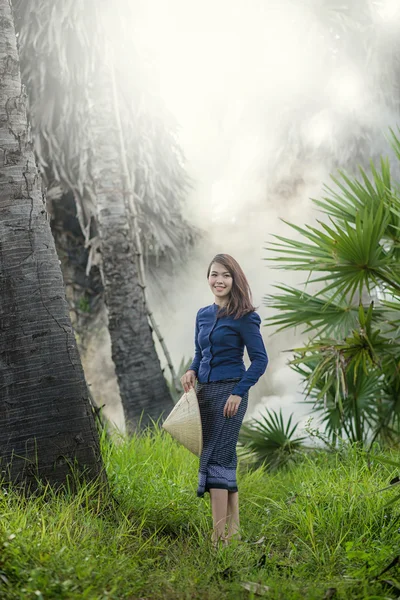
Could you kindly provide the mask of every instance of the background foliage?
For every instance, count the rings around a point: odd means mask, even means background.
[[[88,116],[91,110],[90,91],[99,66],[112,59],[105,54],[104,37],[114,41],[112,48],[116,58],[115,74],[121,115],[128,154],[127,159],[134,184],[142,241],[146,258],[156,260],[162,256],[174,260],[193,243],[197,232],[182,216],[183,202],[188,191],[189,181],[185,168],[185,160],[177,138],[177,124],[154,93],[145,58],[138,55],[127,24],[132,9],[116,0],[109,16],[106,3],[97,1],[56,3],[40,0],[13,0],[20,55],[22,78],[27,90],[29,102],[29,113],[36,155],[50,200],[56,201],[71,191],[76,202],[77,214],[87,245],[97,249],[97,236],[95,218],[95,197],[91,175],[92,149],[93,145]],[[113,32],[112,36],[105,30],[104,17]],[[116,125],[110,121],[109,128]]]

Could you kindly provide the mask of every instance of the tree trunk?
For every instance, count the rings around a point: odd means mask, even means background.
[[[101,244],[103,282],[109,319],[109,328],[112,346],[112,357],[115,365],[127,427],[131,430],[139,425],[145,426],[172,408],[173,404],[157,355],[138,277],[135,256],[136,251],[129,228],[128,215],[121,174],[121,166],[118,133],[112,102],[112,90],[108,71],[105,67],[97,70],[96,83],[92,91],[93,107],[91,112],[93,140],[92,174],[96,198],[97,223]]]
[[[19,64],[13,19],[9,0],[0,0],[0,65],[2,79],[0,89],[0,252],[0,438],[1,476],[12,481],[34,487],[38,477],[56,486],[66,483],[73,464],[89,478],[96,478],[102,469],[98,438],[88,394],[69,316],[61,272],[40,188],[40,181],[27,137],[26,100],[21,86]]]

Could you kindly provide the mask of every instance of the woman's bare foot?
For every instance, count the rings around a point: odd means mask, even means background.
[[[228,541],[226,537],[224,536],[216,536],[214,531],[211,537],[211,542],[214,549],[217,549],[221,547],[225,547],[228,545]]]
[[[229,535],[229,534],[224,538],[225,540],[226,545],[227,545],[231,542],[236,541],[241,541],[242,538],[241,537],[240,533],[236,532],[236,533]]]

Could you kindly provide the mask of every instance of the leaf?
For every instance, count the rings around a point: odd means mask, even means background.
[[[336,331],[345,333],[357,325],[357,314],[360,309],[355,303],[351,303],[347,298],[342,297],[332,300],[330,296],[316,296],[290,286],[280,285],[275,285],[274,288],[283,292],[270,294],[264,297],[264,305],[279,312],[265,320],[266,326],[275,326],[278,332],[292,327],[303,326],[303,332],[318,331],[319,335]],[[377,322],[387,318],[385,311],[377,306],[371,313],[371,320]]]
[[[299,453],[303,447],[304,437],[294,438],[298,424],[292,425],[292,414],[285,425],[281,410],[277,414],[275,411],[267,409],[263,415],[242,425],[239,440],[244,447],[244,455],[249,458],[253,458],[257,464],[264,463],[269,470],[275,470],[293,460],[297,453]]]
[[[400,562],[400,555],[396,555],[391,561],[379,574],[374,577],[377,578],[382,576],[382,575],[390,570],[395,566],[397,566]]]
[[[270,587],[253,582],[242,582],[240,585],[245,589],[250,592],[257,595],[262,596],[267,594],[271,589]]]
[[[266,539],[266,538],[267,537],[263,536],[260,538],[255,542],[253,542],[253,545],[259,545],[264,543]]]

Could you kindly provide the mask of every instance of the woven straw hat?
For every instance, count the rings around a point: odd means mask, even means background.
[[[201,418],[197,397],[194,389],[192,387],[188,392],[183,394],[170,413],[164,422],[162,426],[166,431],[180,443],[197,456],[200,456],[203,444]]]

